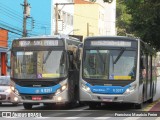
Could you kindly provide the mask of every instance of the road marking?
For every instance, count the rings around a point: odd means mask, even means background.
[[[128,117],[122,120],[136,120],[142,117]]]
[[[95,117],[97,118],[93,118],[99,120],[104,120],[112,118],[110,117]]]
[[[160,120],[160,117],[158,117],[154,120]]]
[[[51,117],[58,117],[56,116],[60,117],[62,115],[66,114],[67,113],[54,113],[49,115],[51,115]]]
[[[64,119],[77,119],[83,117],[85,117],[92,114],[93,113],[83,113],[76,115],[73,117],[67,117]]]
[[[51,117],[36,117],[33,119],[46,119]]]
[[[80,111],[85,110],[90,108],[87,106],[82,106],[84,107],[80,107],[72,109],[73,110],[67,110],[70,111]]]
[[[66,117],[68,118],[64,118],[67,119],[77,119],[81,117]]]

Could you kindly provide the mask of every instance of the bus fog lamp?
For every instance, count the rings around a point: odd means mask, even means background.
[[[60,101],[62,100],[62,97],[58,97],[57,100]]]
[[[16,101],[17,103],[18,99],[17,97],[16,97],[14,97],[14,101]]]

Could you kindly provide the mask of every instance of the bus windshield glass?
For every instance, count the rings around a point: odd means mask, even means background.
[[[66,77],[67,73],[66,58],[66,52],[61,50],[61,51],[50,50],[48,51],[21,51],[13,52],[12,55],[12,62],[13,74],[10,75],[14,77],[14,78],[21,79],[32,79],[36,78],[40,79],[55,78]]]
[[[134,50],[128,50],[124,48],[119,48],[121,49],[110,50],[112,49],[106,50],[86,50],[84,51],[83,66],[83,78],[95,79],[112,80],[133,80],[135,79],[136,67],[135,69],[136,59],[136,51]]]

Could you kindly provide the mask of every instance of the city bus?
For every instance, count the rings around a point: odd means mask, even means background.
[[[156,72],[156,51],[140,39],[128,37],[118,36],[111,37],[103,36],[97,36],[93,37],[88,37],[84,39],[83,50],[82,61],[80,73],[80,83],[79,81],[80,89],[80,101],[85,102],[89,105],[90,108],[96,108],[97,106],[104,105],[100,103],[109,103],[107,102],[116,103],[131,103],[138,109],[142,108],[144,102],[146,101],[153,102],[153,98],[156,92],[157,77]]]
[[[41,103],[45,105],[51,106],[54,104],[65,104],[73,103],[77,102],[79,98],[78,94],[79,74],[80,63],[79,60],[79,54],[80,50],[79,50],[81,43],[78,39],[64,35],[57,35],[53,36],[29,37],[13,40],[11,50],[11,75],[10,73],[11,80],[12,98],[11,96],[12,101],[17,102],[22,102],[25,109],[32,109],[33,105],[37,105]]]

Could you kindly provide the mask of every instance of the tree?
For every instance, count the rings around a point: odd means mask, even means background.
[[[126,8],[126,4],[125,6],[124,0],[117,0],[117,4],[116,7],[117,5],[116,10],[116,21],[117,31],[117,35],[122,36],[126,36],[127,34],[131,34],[130,25],[130,23],[131,15],[127,13]]]
[[[160,50],[160,0],[125,0],[125,2],[127,13],[131,15],[130,24],[130,29],[134,35],[139,37],[144,41],[152,45],[156,50]]]

